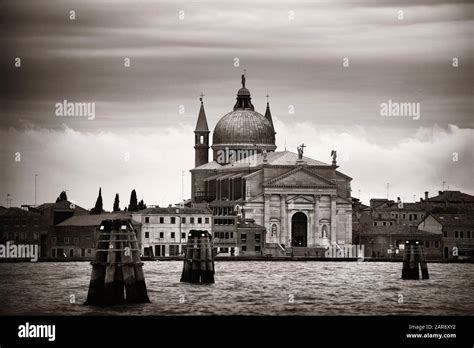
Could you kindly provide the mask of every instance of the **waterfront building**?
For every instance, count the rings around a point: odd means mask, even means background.
[[[212,160],[209,162],[210,134],[202,99],[195,131],[195,167],[191,171],[191,198],[194,206],[206,206],[211,205],[213,209],[229,209],[232,216],[240,211],[245,218],[254,220],[254,225],[265,228],[265,253],[284,255],[293,248],[317,248],[334,244],[350,244],[352,240],[352,221],[351,178],[337,170],[336,151],[332,151],[332,160],[330,164],[304,156],[305,145],[298,146],[297,153],[289,151],[276,151],[275,131],[269,104],[267,104],[265,115],[258,113],[252,104],[250,91],[245,87],[245,76],[242,77],[242,87],[237,94],[237,100],[232,111],[225,115],[217,122],[212,135]],[[229,217],[214,215],[216,219],[226,219]],[[222,232],[216,228],[216,232]]]
[[[423,245],[427,259],[438,259],[442,258],[442,239],[440,234],[423,230],[411,225],[388,225],[386,226],[373,226],[369,229],[360,233],[358,243],[365,246],[365,257],[402,258],[404,249],[405,241],[411,239],[415,239],[420,240]]]
[[[54,226],[48,240],[48,250],[47,257],[77,259],[92,259],[95,254],[95,250],[101,223],[103,220],[124,219],[129,218],[132,216],[124,212],[119,212],[115,213],[108,213],[97,215],[80,215],[72,216],[65,220]],[[134,229],[136,230],[138,243],[140,246],[141,224],[137,222],[133,222]]]
[[[429,214],[418,226],[418,228],[427,231],[429,231],[438,235],[442,238],[443,258],[450,259],[457,258],[461,259],[470,258],[474,258],[474,214]]]
[[[28,209],[31,212],[36,213],[42,216],[43,226],[40,238],[41,240],[41,257],[47,257],[51,255],[51,249],[49,244],[50,237],[54,232],[54,226],[64,221],[73,216],[85,215],[89,215],[89,211],[77,205],[73,202],[67,200],[63,200],[52,203],[45,203],[38,206],[29,206]]]
[[[359,243],[359,233],[371,232],[372,227],[401,225],[418,227],[420,223],[424,220],[426,216],[432,213],[463,213],[474,217],[474,196],[469,195],[458,191],[439,191],[438,195],[430,198],[428,192],[424,192],[424,197],[417,202],[402,202],[399,198],[397,201],[386,199],[376,198],[370,199],[370,206],[364,206],[359,202],[353,203],[353,231],[354,243]]]
[[[30,212],[17,207],[9,207],[11,208],[0,207],[0,244],[5,245],[8,241],[11,244],[37,244],[41,255],[41,246],[40,239],[42,234],[45,233],[45,225],[44,220],[40,214]]]
[[[151,207],[131,214],[133,220],[142,224],[141,237],[142,244],[141,249],[144,256],[151,257],[175,256],[182,255],[187,241],[187,237],[190,230],[205,230],[212,233],[212,215],[210,210],[205,207],[195,208],[181,207],[183,208],[173,207],[164,208],[156,207]]]

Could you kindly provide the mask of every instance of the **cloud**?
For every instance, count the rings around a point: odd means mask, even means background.
[[[194,163],[192,128],[180,125],[175,128],[161,129],[151,134],[143,130],[135,130],[122,134],[106,131],[95,134],[76,131],[66,126],[57,130],[38,128],[0,130],[3,146],[1,156],[2,167],[1,190],[2,194],[11,193],[13,197],[13,204],[32,204],[34,197],[34,173],[39,174],[38,183],[38,195],[40,203],[54,201],[61,190],[67,189],[69,198],[88,209],[94,205],[99,187],[102,187],[105,209],[111,209],[115,193],[119,193],[122,207],[128,203],[131,190],[136,188],[139,199],[144,199],[146,203],[153,204],[175,203],[181,200],[182,171],[185,172],[186,195],[189,196],[190,169]],[[21,161],[15,162],[15,153],[20,153]]]
[[[387,196],[386,184],[390,182],[390,199],[400,197],[406,201],[413,201],[413,194],[418,199],[423,196],[424,191],[429,191],[433,195],[442,189],[442,182],[446,181],[451,189],[474,194],[474,170],[473,166],[474,142],[474,129],[462,129],[453,125],[443,128],[436,125],[432,127],[419,127],[414,136],[401,138],[391,143],[383,145],[370,141],[366,130],[356,126],[349,132],[342,132],[318,129],[309,123],[284,124],[276,119],[277,134],[279,141],[279,149],[282,149],[282,140],[287,138],[287,148],[294,152],[299,141],[308,146],[304,155],[329,163],[331,150],[337,149],[339,170],[352,178],[352,196],[358,197],[358,189],[363,202],[375,197],[383,198]],[[386,127],[378,129],[373,128],[369,131],[387,132]]]
[[[3,167],[0,193],[12,193],[14,205],[33,203],[34,195],[34,173],[39,174],[38,184],[39,202],[53,201],[62,189],[68,189],[68,196],[78,204],[88,208],[93,207],[99,187],[102,187],[105,209],[111,209],[115,193],[119,193],[122,207],[128,203],[131,189],[136,189],[139,197],[149,204],[161,204],[175,203],[181,200],[182,179],[184,183],[185,198],[190,196],[190,170],[194,163],[193,135],[191,127],[180,123],[174,128],[135,130],[125,133],[101,132],[97,134],[76,131],[66,126],[58,130],[35,128],[0,130],[5,146],[0,158]],[[446,129],[435,126],[431,128],[420,128],[414,137],[401,139],[393,144],[382,145],[371,142],[363,128],[355,128],[350,133],[318,129],[309,123],[284,123],[275,118],[279,151],[284,150],[284,140],[287,139],[287,149],[295,152],[296,145],[303,141],[307,146],[305,155],[326,162],[330,162],[330,150],[337,149],[339,170],[352,178],[353,196],[357,197],[359,189],[364,202],[373,197],[386,197],[386,183],[390,183],[391,198],[401,197],[410,202],[414,194],[419,198],[426,190],[434,193],[441,189],[441,181],[446,181],[451,188],[473,194],[473,146],[474,130],[451,126]],[[21,155],[21,162],[15,162],[15,155],[18,151]],[[458,157],[458,161],[453,161],[454,152]]]

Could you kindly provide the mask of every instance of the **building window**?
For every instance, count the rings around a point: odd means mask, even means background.
[[[53,248],[52,251],[52,257],[56,257],[57,256],[56,249]]]
[[[242,245],[241,248],[242,251],[246,251],[247,249],[246,250],[246,245]]]
[[[393,224],[393,222],[390,222],[390,226],[394,225]]]
[[[198,224],[201,224],[202,223],[202,219],[200,216],[198,219]]]
[[[145,217],[145,223],[149,223],[149,217]]]
[[[434,247],[437,248],[439,248],[439,241],[435,241],[434,243]]]
[[[171,232],[171,238],[174,239],[175,239],[175,232]]]
[[[182,217],[181,220],[181,221],[184,225],[186,222],[186,217]]]
[[[406,219],[406,214],[402,214],[402,218],[405,219]]]
[[[455,238],[458,238],[459,237],[458,232],[459,231],[455,231]]]
[[[204,136],[202,135],[200,135],[200,144],[204,144]]]
[[[230,232],[230,238],[233,239],[233,232]]]
[[[164,238],[164,232],[160,232],[159,234],[159,238],[162,238],[160,239]]]
[[[56,237],[52,237],[51,239],[51,243],[52,245],[56,245],[57,241],[57,238]]]
[[[373,226],[377,226],[377,222],[374,221],[373,224]]]
[[[386,222],[383,222],[383,226],[386,226]]]
[[[425,241],[425,247],[428,248],[430,247],[430,241],[426,240],[428,241]]]
[[[149,232],[145,232],[145,238],[149,238]]]
[[[160,217],[159,222],[160,220],[160,224],[163,224],[164,222],[164,217]]]
[[[443,234],[446,239],[448,236],[448,232],[446,231],[444,231]]]
[[[467,231],[467,238],[471,238],[471,232],[469,231]]]
[[[246,233],[242,233],[241,236],[242,243],[243,242],[247,241],[246,240]]]
[[[417,220],[418,219],[417,214],[414,214],[414,219]]]
[[[171,217],[171,224],[175,224],[176,222],[176,218],[175,217]]]
[[[463,231],[460,231],[460,238],[464,238],[463,235]]]
[[[64,244],[69,244],[70,242],[70,241],[69,237],[64,237]]]
[[[382,214],[378,214],[378,219],[382,219]]]
[[[255,252],[260,252],[261,250],[260,245],[255,245]]]
[[[229,232],[225,232],[225,239],[229,239]]]
[[[190,223],[193,224],[194,224],[194,217],[191,217],[190,219]]]
[[[186,233],[181,233],[181,239],[186,239]]]
[[[209,219],[207,216],[205,219],[205,223],[208,224],[209,223]]]
[[[260,237],[261,237],[260,233],[256,233],[255,236],[255,240],[256,242],[260,242]]]

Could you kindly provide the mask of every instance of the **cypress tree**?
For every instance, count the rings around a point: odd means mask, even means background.
[[[128,211],[137,211],[138,209],[137,197],[135,189],[133,189],[131,193],[129,206],[128,207]]]
[[[120,194],[116,193],[114,202],[113,207],[113,211],[115,212],[120,211],[119,202],[120,202],[119,199],[119,195]]]

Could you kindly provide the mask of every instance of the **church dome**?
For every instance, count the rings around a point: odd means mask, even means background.
[[[215,128],[213,134],[213,147],[216,145],[222,145],[232,147],[242,145],[257,145],[257,147],[260,145],[275,145],[275,133],[271,124],[263,115],[255,111],[248,109],[237,109],[227,114],[220,119]]]
[[[254,110],[254,106],[252,105],[250,92],[245,86],[245,76],[242,74],[242,85],[237,94],[237,101],[233,110],[221,118],[215,127],[213,134],[213,143],[212,148],[214,151],[214,158],[217,158],[219,150],[253,150],[260,154],[263,150],[272,151],[276,150],[275,140],[275,133],[272,122],[267,118]]]

